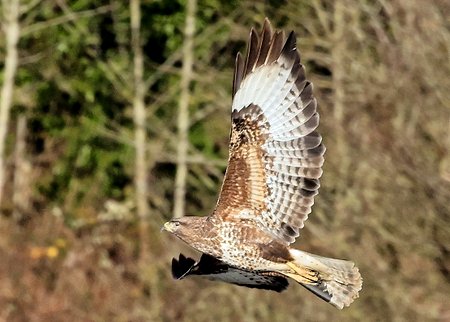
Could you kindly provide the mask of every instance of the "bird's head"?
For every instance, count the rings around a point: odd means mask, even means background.
[[[194,241],[192,239],[196,237],[201,237],[203,232],[204,227],[205,217],[189,216],[179,218],[170,220],[171,221],[166,222],[162,228],[162,230],[168,231],[184,241],[189,244]]]

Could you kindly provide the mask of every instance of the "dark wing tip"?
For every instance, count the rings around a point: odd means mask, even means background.
[[[248,43],[247,53],[244,61],[239,53],[236,58],[232,92],[233,98],[239,88],[244,77],[263,64],[270,64],[276,61],[281,55],[289,61],[294,60],[300,61],[299,55],[296,49],[296,35],[294,31],[291,31],[286,39],[283,30],[273,32],[270,20],[266,17],[264,21],[261,33],[258,35],[254,28],[251,28]]]
[[[186,257],[182,254],[180,254],[178,260],[174,258],[172,260],[172,275],[174,279],[181,279],[188,275],[192,269],[196,266],[196,262],[193,258]]]
[[[282,50],[280,56],[282,56],[291,61],[292,60],[298,59],[299,55],[297,51],[296,44],[296,35],[294,31],[291,31],[288,36],[288,37],[285,42]]]
[[[247,51],[247,55],[245,63],[244,72],[244,77],[252,71],[258,58],[259,46],[259,37],[257,33],[254,28],[251,28],[250,34]]]
[[[242,56],[240,52],[238,52],[236,56],[235,65],[234,75],[233,79],[233,83],[232,96],[234,97],[239,88],[241,83],[244,76],[244,62],[242,58]]]
[[[270,22],[266,16],[264,23],[260,37],[261,40],[259,44],[258,55],[258,57],[254,67],[256,68],[264,64],[265,62],[270,49],[270,44],[272,37],[273,33],[272,28]]]
[[[271,39],[269,51],[265,60],[265,64],[270,64],[277,60],[280,55],[281,51],[283,47],[284,39],[284,31],[280,30],[282,31],[276,31]]]
[[[296,35],[295,31],[291,31],[288,36],[285,43],[285,47],[286,47],[291,50],[296,50]]]

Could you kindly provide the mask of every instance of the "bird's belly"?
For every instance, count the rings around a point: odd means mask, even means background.
[[[221,260],[226,263],[232,266],[247,270],[268,270],[273,264],[272,262],[261,257],[259,251],[256,246],[252,247],[249,245],[242,246],[241,244],[236,247],[230,247],[226,246],[222,248]]]
[[[249,270],[269,270],[269,267],[273,266],[273,262],[263,258],[259,244],[261,241],[248,231],[241,229],[222,229],[222,233],[220,237],[220,259],[229,265]]]

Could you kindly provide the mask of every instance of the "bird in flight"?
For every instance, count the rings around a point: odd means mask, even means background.
[[[308,217],[319,189],[325,150],[321,136],[316,130],[320,121],[312,83],[308,81],[296,47],[296,36],[292,30],[286,38],[283,31],[273,31],[269,21],[266,17],[261,34],[251,30],[245,60],[238,52],[234,71],[229,160],[217,205],[211,215],[205,217],[187,216],[169,221],[163,228],[203,254],[198,262],[181,254],[178,259],[172,260],[172,274],[177,279],[195,275],[248,287],[272,290],[280,292],[288,286],[288,279],[292,279],[329,303],[340,309],[351,304],[358,295],[362,287],[362,279],[358,269],[353,262],[314,255],[291,247]]]

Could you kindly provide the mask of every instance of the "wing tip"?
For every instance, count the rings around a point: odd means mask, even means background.
[[[232,95],[233,99],[236,93],[239,88],[243,78],[243,69],[244,67],[241,53],[239,52],[238,52],[235,59],[235,66],[233,80],[233,81]]]
[[[192,258],[186,257],[182,254],[180,253],[178,260],[176,258],[172,258],[172,263],[171,267],[172,277],[175,279],[180,280],[187,276],[195,266],[196,262]]]
[[[254,66],[258,59],[259,42],[259,38],[258,34],[253,27],[252,27],[250,31],[250,34],[248,43],[247,54],[244,66],[244,77],[249,74],[253,70]]]
[[[296,48],[296,35],[295,31],[290,31],[287,39],[285,36],[284,30],[276,30],[274,33],[270,20],[265,16],[261,32],[259,36],[254,27],[251,28],[248,41],[246,57],[242,63],[242,58],[238,58],[239,52],[236,58],[233,85],[233,98],[236,93],[243,79],[256,68],[264,64],[270,64],[276,61],[282,56],[286,59],[300,62],[300,56]]]

